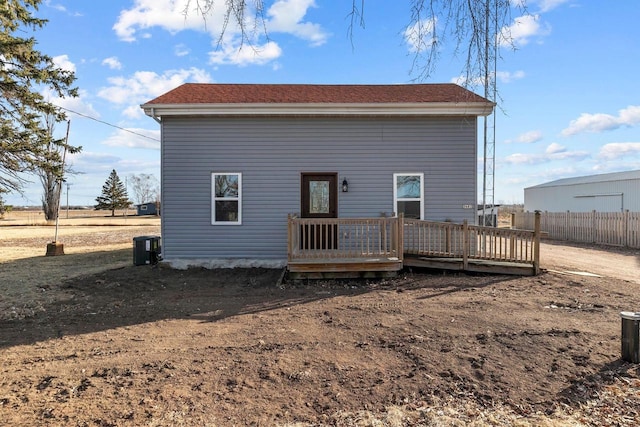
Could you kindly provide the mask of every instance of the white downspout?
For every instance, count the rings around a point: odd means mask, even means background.
[[[161,124],[161,119],[155,115],[155,109],[152,107],[150,110],[151,114],[150,117],[154,119],[157,123]]]

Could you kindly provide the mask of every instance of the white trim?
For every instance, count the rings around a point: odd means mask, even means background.
[[[489,102],[429,102],[424,103],[282,103],[239,103],[217,104],[142,104],[141,107],[148,116],[155,118],[167,116],[300,116],[443,116],[487,116],[492,113],[495,103]]]
[[[424,208],[425,210],[424,201],[424,173],[393,173],[393,208],[397,216],[398,212],[397,205],[398,201],[420,201],[420,218],[418,219],[424,220]],[[397,176],[420,176],[420,198],[402,198],[398,199],[397,194]]]
[[[236,172],[211,172],[211,225],[242,225],[242,173]],[[233,197],[221,198],[215,196],[215,177],[221,175],[238,175],[238,197]],[[238,217],[237,221],[216,221],[215,202],[220,200],[237,201],[238,203]]]

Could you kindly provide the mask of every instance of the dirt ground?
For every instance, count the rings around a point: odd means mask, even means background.
[[[543,274],[536,277],[456,274],[430,271],[405,271],[398,278],[373,281],[280,281],[283,271],[251,269],[215,270],[178,270],[131,265],[131,235],[148,234],[154,230],[118,229],[123,248],[53,257],[36,256],[0,262],[0,425],[120,426],[131,425],[162,426],[280,426],[551,425],[634,426],[640,424],[640,365],[620,360],[620,311],[640,311],[640,251],[544,244],[542,251]],[[5,229],[0,228],[0,246],[42,248],[42,241],[34,237],[8,237]],[[74,246],[90,248],[91,233],[74,235]],[[31,296],[28,302],[15,293],[16,286]],[[56,271],[56,263],[67,263]]]

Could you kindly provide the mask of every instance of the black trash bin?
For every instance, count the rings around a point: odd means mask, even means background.
[[[150,264],[154,265],[158,262],[160,254],[160,237],[156,236],[139,236],[133,238],[133,264],[137,266],[141,265]]]
[[[640,363],[640,312],[621,312],[622,324],[621,330],[622,335],[621,350],[623,360],[633,363]]]

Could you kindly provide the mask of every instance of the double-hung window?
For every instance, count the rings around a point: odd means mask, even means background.
[[[394,205],[396,213],[403,213],[406,218],[424,219],[424,174],[420,173],[395,173],[393,176],[393,189]]]
[[[229,225],[240,225],[242,214],[242,177],[241,173],[212,173],[212,224]]]

